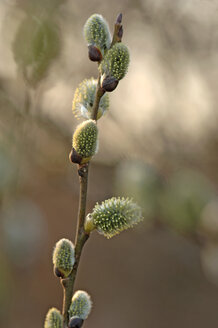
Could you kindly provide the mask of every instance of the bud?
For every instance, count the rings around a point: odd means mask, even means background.
[[[124,230],[129,228],[141,221],[143,219],[142,215],[141,208],[131,200],[127,198],[117,198],[113,197],[113,198],[106,200],[100,205],[97,203],[94,208],[92,213],[88,214],[93,218],[93,223],[100,234],[101,232],[105,237],[110,238]]]
[[[94,120],[87,120],[78,125],[73,135],[73,148],[80,157],[81,155],[82,161],[78,164],[83,164],[89,161],[93,155],[95,155],[97,151],[98,145],[97,139],[98,135],[98,131],[96,123]]]
[[[89,45],[88,48],[88,55],[90,60],[92,61],[96,61],[98,62],[102,60],[102,56],[101,52],[97,47],[93,45]]]
[[[89,49],[89,58],[93,61],[101,61],[102,57],[104,57],[106,50],[110,48],[111,42],[111,36],[108,25],[106,21],[101,15],[97,14],[93,14],[93,15],[89,17],[84,26],[84,36],[86,41],[87,41]]]
[[[73,112],[76,117],[82,117],[86,119],[91,119],[92,112],[93,108],[97,86],[97,80],[93,78],[89,78],[91,79],[86,79],[82,82],[79,85],[75,92],[74,97],[72,104],[72,108]],[[97,119],[101,118],[100,117],[106,113],[109,108],[109,98],[108,94],[105,93],[101,98],[100,100]]]
[[[118,37],[120,42],[121,42],[123,35],[123,28],[124,27],[120,26],[117,36]]]
[[[78,290],[73,296],[71,306],[70,304],[69,313],[70,317],[76,316],[84,320],[87,319],[88,315],[89,315],[91,310],[92,304],[90,297],[88,293],[84,291]]]
[[[120,13],[117,17],[116,24],[121,24],[122,20],[122,13]]]
[[[92,231],[96,228],[93,221],[93,216],[90,214],[88,214],[85,219],[84,228],[85,232],[89,234]]]
[[[55,274],[59,277],[64,278],[68,277],[71,272],[72,271],[75,260],[74,253],[74,247],[73,243],[69,240],[63,238],[56,243],[53,254],[53,258],[54,270]]]
[[[107,76],[109,77],[107,77],[103,79],[101,87],[105,90],[103,91],[111,92],[115,90],[119,82],[118,80],[113,77]]]
[[[83,324],[84,320],[80,318],[77,316],[73,316],[72,319],[71,317],[68,325],[68,328],[81,328]]]
[[[129,63],[129,53],[128,49],[124,44],[120,43],[116,43],[106,54],[104,58],[99,67],[100,72],[102,76],[101,84],[103,84],[104,79],[109,76],[114,78],[119,81],[120,80],[124,77],[127,72]]]
[[[48,312],[46,316],[45,322],[44,324],[44,328],[62,328],[63,326],[63,318],[60,312],[60,311],[55,308],[51,308]]]

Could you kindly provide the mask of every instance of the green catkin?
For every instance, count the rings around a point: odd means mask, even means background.
[[[75,92],[74,97],[72,104],[72,108],[73,112],[76,117],[82,117],[86,119],[90,119],[92,114],[93,106],[95,98],[96,91],[97,85],[97,80],[93,78],[89,78],[91,79],[86,79],[82,82],[79,85]],[[101,98],[100,100],[97,119],[98,119],[103,115],[105,114],[109,107],[109,97],[107,93],[105,93]]]
[[[128,49],[124,44],[120,43],[116,43],[106,54],[104,58],[99,67],[99,69],[103,79],[108,76],[113,77],[119,81],[120,80],[126,75],[128,69],[129,61],[129,53]]]
[[[96,154],[98,146],[98,131],[96,123],[94,120],[87,120],[78,125],[73,135],[73,141],[72,145],[75,150],[82,158],[82,163],[88,162],[91,158],[92,156]]]
[[[50,308],[48,312],[45,319],[44,328],[62,328],[63,326],[63,318],[60,312],[60,311],[55,308]]]
[[[76,316],[84,320],[87,319],[88,315],[89,315],[91,310],[92,304],[90,296],[87,292],[79,290],[73,295],[72,300],[72,302],[69,309],[69,313],[70,317]]]
[[[60,52],[61,44],[59,34],[59,30],[57,26],[53,20],[49,19],[40,19],[35,16],[28,16],[21,22],[16,33],[15,38],[12,44],[12,49],[15,61],[16,61],[19,71],[22,72],[24,78],[28,85],[35,88],[41,80],[45,77],[52,62],[56,58]]]
[[[106,200],[99,205],[98,202],[95,206],[92,213],[87,216],[88,220],[88,227],[92,226],[90,222],[92,218],[93,227],[97,229],[99,233],[103,234],[105,237],[110,238],[121,232],[126,229],[132,227],[143,219],[142,215],[141,208],[130,199],[126,198],[117,198],[113,197],[113,198]]]
[[[89,47],[91,45],[97,47],[100,51],[103,57],[105,53],[110,47],[111,43],[111,36],[108,25],[106,21],[101,15],[97,14],[93,14],[93,15],[89,17],[84,26],[84,37]]]
[[[60,274],[60,276],[65,278],[68,277],[71,272],[72,271],[75,260],[74,253],[74,246],[72,242],[70,240],[63,238],[56,243],[53,254],[53,258],[54,270],[58,270]]]

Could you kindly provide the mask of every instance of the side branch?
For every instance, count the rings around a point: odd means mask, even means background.
[[[112,47],[115,43],[120,42],[121,42],[123,34],[123,28],[121,23],[122,21],[122,14],[119,14],[115,23],[114,28],[114,32],[112,41],[111,46]]]

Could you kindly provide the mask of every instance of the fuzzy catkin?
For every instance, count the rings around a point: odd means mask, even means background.
[[[106,54],[104,58],[99,67],[99,70],[102,76],[106,77],[109,76],[113,77],[119,81],[120,80],[126,75],[128,69],[129,63],[129,52],[127,47],[122,43],[116,43]]]
[[[110,238],[126,229],[132,227],[143,219],[142,216],[141,208],[130,199],[128,198],[117,198],[113,197],[113,198],[106,200],[100,204],[96,204],[91,214],[89,214],[89,221],[91,216],[93,221],[93,225],[95,226],[99,233],[103,234],[105,237]]]
[[[68,277],[71,272],[72,271],[75,260],[74,253],[74,246],[72,242],[70,240],[63,238],[56,243],[53,254],[53,262],[55,270],[58,270],[61,276],[66,277],[64,278]]]
[[[45,320],[44,327],[45,328],[62,328],[63,326],[63,318],[60,312],[60,311],[55,308],[51,308],[47,313]]]
[[[93,78],[89,78],[91,79],[86,79],[82,82],[79,85],[75,92],[74,97],[72,104],[72,108],[73,112],[76,117],[82,117],[86,119],[91,119],[95,97],[97,86],[97,80]],[[105,93],[101,98],[100,100],[97,119],[98,119],[107,112],[107,111],[109,107],[109,97],[107,93]]]
[[[98,142],[98,131],[96,123],[94,120],[87,120],[78,125],[73,135],[73,141],[72,145],[75,150],[83,159],[83,163],[86,161],[90,160],[92,156],[96,154],[97,150]]]
[[[52,62],[56,58],[60,52],[61,46],[59,30],[55,22],[51,19],[42,19],[38,17],[34,16],[28,16],[21,22],[17,30],[14,40],[12,44],[12,48],[14,57],[19,69],[23,74],[23,76],[28,85],[35,88],[41,80],[45,77]]]
[[[97,47],[101,52],[101,53],[103,57],[107,49],[109,49],[111,42],[111,36],[108,25],[106,21],[101,15],[97,14],[93,14],[93,15],[89,17],[84,26],[84,37],[88,45],[92,45]]]
[[[79,290],[73,295],[71,306],[70,304],[70,306],[69,313],[70,317],[76,316],[84,320],[87,319],[88,315],[89,315],[91,310],[92,304],[90,296],[87,292]]]

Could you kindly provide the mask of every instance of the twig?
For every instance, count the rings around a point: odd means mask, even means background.
[[[121,23],[122,21],[122,15],[121,12],[118,16],[114,26],[114,32],[112,41],[111,46],[112,47],[115,43],[120,42],[121,42],[123,34],[123,28]]]
[[[88,164],[79,166],[78,171],[80,183],[80,194],[78,218],[78,222],[75,243],[75,261],[73,269],[71,273],[68,278],[62,280],[62,284],[64,293],[63,302],[63,307],[62,312],[64,319],[64,327],[67,327],[68,322],[69,318],[68,312],[73,294],[73,289],[76,276],[80,258],[83,247],[85,243],[90,236],[84,232],[84,225],[86,206],[87,189],[88,183]]]

